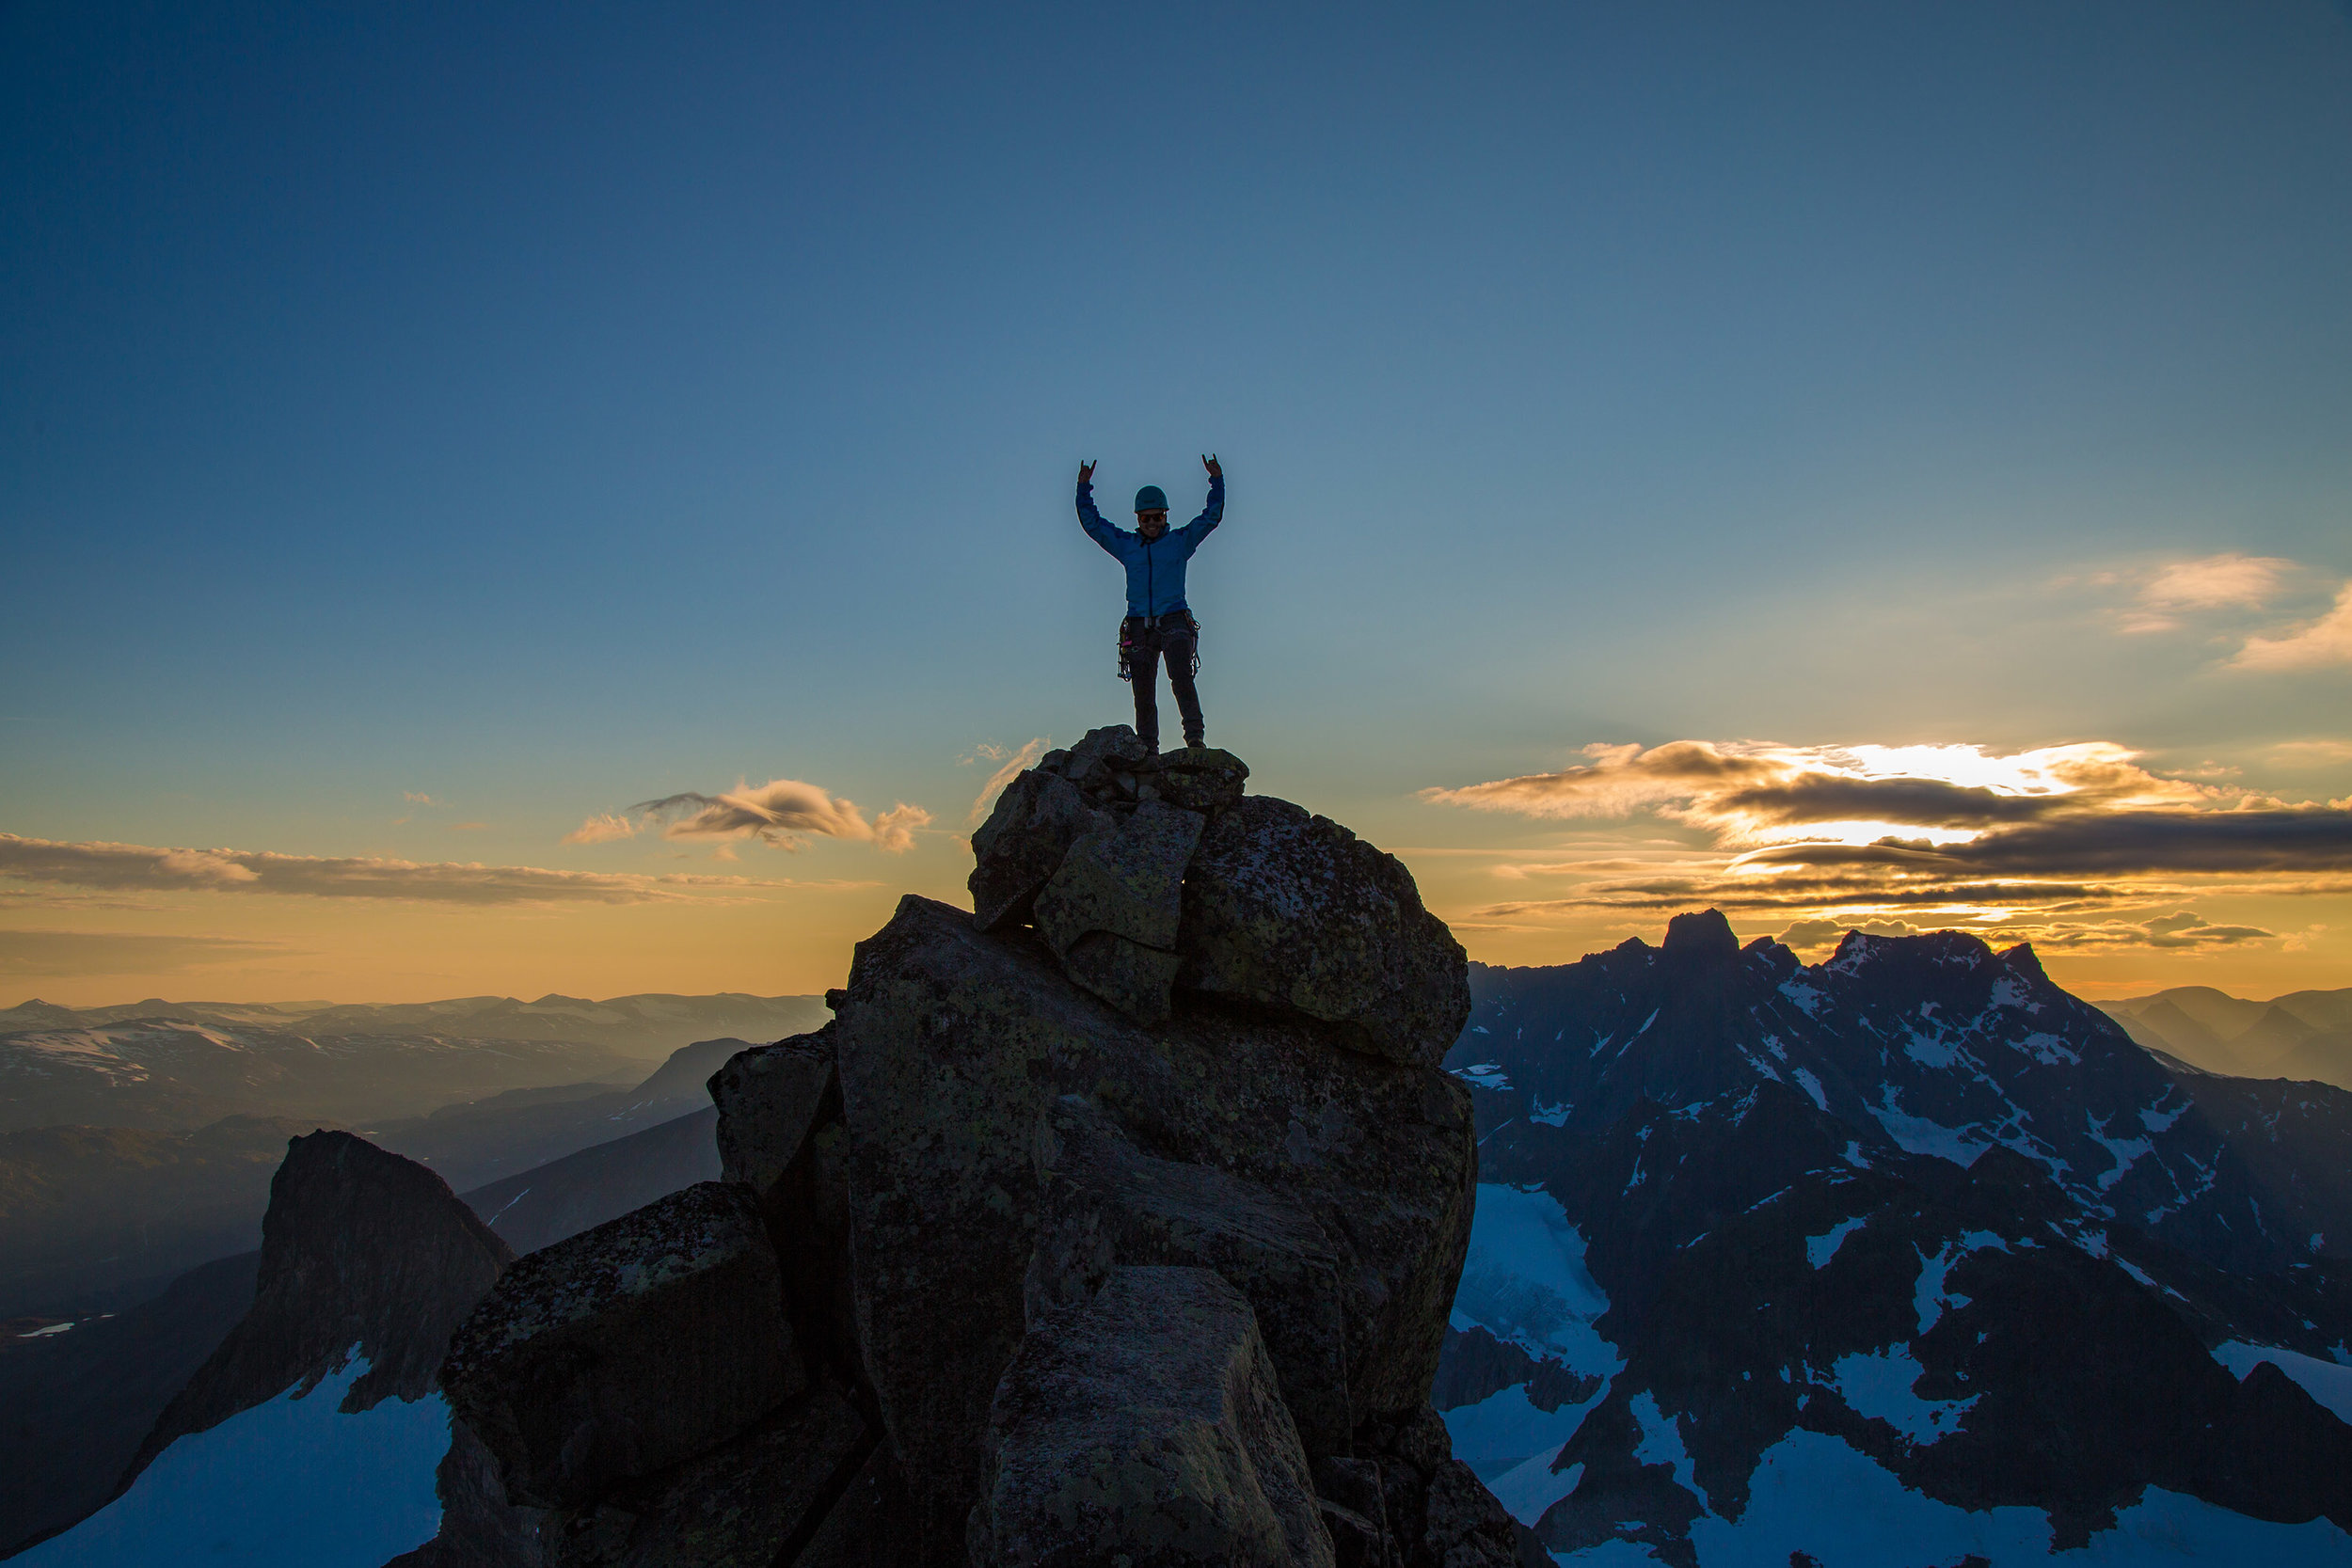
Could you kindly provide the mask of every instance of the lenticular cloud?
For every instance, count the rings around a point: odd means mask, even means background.
[[[869,820],[851,800],[833,796],[819,786],[797,780],[778,779],[757,786],[743,785],[717,795],[684,792],[632,805],[625,817],[606,816],[591,818],[565,842],[595,843],[630,835],[638,823],[661,823],[663,838],[685,841],[755,838],[780,848],[797,851],[814,835],[872,844],[885,852],[903,853],[913,847],[914,832],[932,821],[929,811],[901,802]]]

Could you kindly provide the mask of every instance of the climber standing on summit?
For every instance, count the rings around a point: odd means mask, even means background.
[[[1194,678],[1198,669],[1198,625],[1185,601],[1185,564],[1203,539],[1221,523],[1225,485],[1219,461],[1212,453],[1201,458],[1210,480],[1205,509],[1183,529],[1168,531],[1167,496],[1156,484],[1137,491],[1134,504],[1137,525],[1135,533],[1119,530],[1104,518],[1093,501],[1091,481],[1096,462],[1081,462],[1076,489],[1076,511],[1085,532],[1125,566],[1127,604],[1119,642],[1119,674],[1132,683],[1137,734],[1154,752],[1158,749],[1157,671],[1164,655],[1188,749],[1204,745],[1204,724]]]

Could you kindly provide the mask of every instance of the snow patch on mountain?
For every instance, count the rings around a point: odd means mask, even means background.
[[[1867,1219],[1866,1215],[1841,1221],[1828,1231],[1806,1238],[1806,1253],[1808,1261],[1815,1270],[1822,1268],[1832,1259],[1848,1236],[1864,1227]]]
[[[1552,1468],[1565,1441],[1535,1455],[1488,1482],[1488,1488],[1510,1514],[1523,1524],[1533,1526],[1551,1505],[1573,1492],[1582,1478],[1586,1466],[1579,1461],[1559,1471]]]
[[[265,1568],[298,1562],[309,1568],[372,1568],[431,1539],[440,1526],[435,1470],[452,1442],[448,1407],[437,1392],[413,1402],[389,1398],[362,1412],[343,1415],[337,1406],[370,1364],[357,1354],[305,1394],[293,1390],[171,1444],[120,1497],[77,1526],[11,1560],[28,1568],[120,1568],[127,1564],[200,1563]]]
[[[1471,1237],[1452,1315],[1456,1327],[1476,1324],[1539,1355],[1563,1360],[1572,1370],[1610,1377],[1623,1368],[1616,1349],[1591,1326],[1608,1309],[1609,1300],[1584,1265],[1585,1241],[1549,1192],[1485,1182],[1477,1186]]]
[[[1937,1156],[1967,1167],[1991,1146],[1990,1141],[1971,1137],[1972,1129],[1954,1129],[1923,1117],[1911,1116],[1899,1108],[1900,1088],[1891,1084],[1883,1085],[1881,1101],[1869,1107],[1871,1115],[1906,1152]]]
[[[1454,1407],[1439,1413],[1449,1432],[1454,1456],[1473,1465],[1513,1458],[1544,1449],[1554,1456],[1606,1395],[1605,1383],[1588,1399],[1548,1411],[1529,1401],[1527,1383],[1512,1385],[1475,1403]]]
[[[2262,1362],[2270,1361],[2314,1400],[2343,1420],[2352,1424],[2352,1367],[2285,1349],[2231,1340],[2213,1348],[2214,1357],[2242,1381]]]
[[[1941,1248],[1932,1259],[1920,1253],[1921,1270],[1915,1286],[1914,1302],[1920,1334],[1929,1333],[1947,1309],[1967,1306],[1972,1298],[1948,1290],[1946,1281],[1949,1269],[1970,1252],[1989,1248],[2008,1252],[2008,1242],[1991,1231],[1968,1231],[1955,1243]]]
[[[2097,1177],[2097,1186],[2101,1192],[2107,1192],[2127,1174],[2136,1162],[2153,1151],[2153,1142],[2147,1136],[2125,1139],[2109,1136],[2106,1130],[2110,1118],[2104,1118],[2086,1108],[2084,1115],[2090,1137],[2108,1150],[2115,1161],[2114,1166]],[[2144,1121],[2147,1113],[2143,1111],[2141,1115]]]
[[[1641,1465],[1671,1465],[1676,1483],[1707,1507],[1712,1509],[1695,1479],[1694,1468],[1677,1418],[1662,1412],[1651,1391],[1645,1389],[1632,1398],[1629,1406],[1642,1435],[1632,1452]]]
[[[1913,1389],[1925,1370],[1906,1345],[1898,1344],[1877,1352],[1847,1354],[1833,1363],[1833,1386],[1850,1407],[1862,1417],[1887,1421],[1915,1446],[1931,1445],[1960,1428],[1960,1418],[1977,1403],[1980,1395],[1954,1401],[1932,1401],[1920,1398]]]
[[[2342,1565],[2352,1551],[2352,1538],[2324,1519],[2301,1525],[2273,1525],[2153,1487],[2118,1515],[2117,1528],[2094,1534],[2085,1548],[2056,1555],[2048,1517],[2039,1509],[2010,1506],[1972,1512],[1947,1505],[1903,1486],[1896,1476],[1837,1438],[1799,1428],[1767,1449],[1752,1476],[1749,1504],[1735,1522],[1706,1513],[1693,1521],[1689,1536],[1702,1564],[1786,1564],[1799,1552],[1825,1568],[1883,1568],[1891,1563],[1950,1563],[1973,1555],[1996,1568],[2061,1562],[2072,1568],[2147,1568],[2198,1561],[2264,1563],[2268,1568]],[[1609,1560],[1596,1554],[1559,1554],[1557,1560],[1582,1565]]]

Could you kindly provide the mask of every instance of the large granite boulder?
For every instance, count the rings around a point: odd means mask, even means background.
[[[706,1181],[518,1260],[460,1327],[440,1374],[449,1402],[499,1458],[509,1500],[535,1506],[573,1508],[734,1437],[807,1383],[786,1320],[776,1259],[752,1195],[741,1186]]]
[[[707,1087],[719,1114],[716,1134],[723,1180],[749,1186],[764,1199],[774,1193],[802,1151],[831,1095],[836,1098],[834,1056],[821,1031],[736,1053],[709,1078]]]
[[[1187,962],[1179,984],[1201,992],[1282,1008],[1341,1027],[1359,1048],[1399,1062],[1434,1068],[1458,1035],[1470,1012],[1466,956],[1443,923],[1426,911],[1406,868],[1340,826],[1286,801],[1255,796],[1219,814],[1204,835],[1186,873],[1181,949]]]
[[[723,1180],[756,1194],[784,1282],[787,1309],[797,1341],[810,1365],[851,1381],[857,1376],[853,1306],[850,1292],[848,1207],[844,1163],[845,1140],[831,1025],[820,1030],[740,1053],[711,1076],[708,1086],[718,1110],[717,1140]]]
[[[1330,1568],[1333,1550],[1317,1511],[1310,1468],[1246,1299],[1216,1273],[1200,1268],[1121,1267],[1087,1301],[1049,1310],[1028,1334],[996,1390],[985,1440],[987,1473],[970,1522],[969,1551],[974,1568],[1089,1568],[1112,1563],[1149,1568]]]
[[[1099,824],[1099,816],[1076,785],[1056,769],[1040,767],[1022,773],[999,797],[990,816],[971,839],[977,863],[967,883],[975,904],[975,918],[984,930],[1027,920],[1035,898],[1056,871],[1072,844]]]
[[[1225,750],[1202,747],[1190,747],[1160,755],[1147,786],[1156,799],[1203,813],[1221,810],[1240,801],[1249,770],[1241,759]]]
[[[1057,953],[1065,953],[1079,935],[1103,930],[1150,947],[1173,951],[1178,938],[1184,872],[1207,822],[1200,814],[1152,800],[1139,802],[1131,813],[1111,818],[1073,842],[1036,900],[1035,920],[1040,933]]]
[[[1123,815],[1110,816],[1072,844],[1057,870],[1035,899],[1034,917],[1040,934],[1059,958],[1069,977],[1141,1023],[1153,1024],[1168,1019],[1180,961],[1176,954],[1184,871],[1206,823],[1199,813],[1143,800]]]
[[[859,1338],[886,1428],[908,1474],[911,1513],[930,1541],[959,1536],[977,1482],[978,1444],[996,1381],[1026,1331],[1025,1284],[1048,1215],[1038,1142],[1058,1095],[1087,1093],[1144,1151],[1171,1152],[1271,1193],[1317,1224],[1333,1245],[1348,1404],[1354,1422],[1425,1402],[1467,1242],[1476,1165],[1467,1088],[1449,1076],[1343,1049],[1307,1022],[1198,1010],[1147,1032],[1068,982],[1041,942],[984,936],[957,910],[909,895],[889,926],[861,944],[834,1023],[846,1117]]]
[[[1356,1419],[1348,1397],[1341,1255],[1312,1214],[1284,1196],[1212,1165],[1160,1159],[1138,1150],[1091,1100],[1073,1094],[1049,1106],[1038,1148],[1045,1187],[1045,1215],[1024,1288],[1031,1323],[1045,1310],[1088,1300],[1121,1263],[1212,1267],[1248,1298],[1276,1370],[1281,1394],[1307,1444],[1320,1453],[1344,1449]]]

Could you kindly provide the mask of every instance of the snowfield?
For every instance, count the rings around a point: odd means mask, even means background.
[[[144,1471],[127,1493],[80,1524],[10,1560],[28,1568],[107,1568],[197,1563],[233,1568],[374,1568],[433,1537],[440,1524],[434,1473],[450,1445],[450,1415],[438,1393],[412,1403],[393,1398],[349,1416],[337,1409],[350,1386],[369,1369],[357,1355],[304,1396],[291,1391],[171,1445]]]

